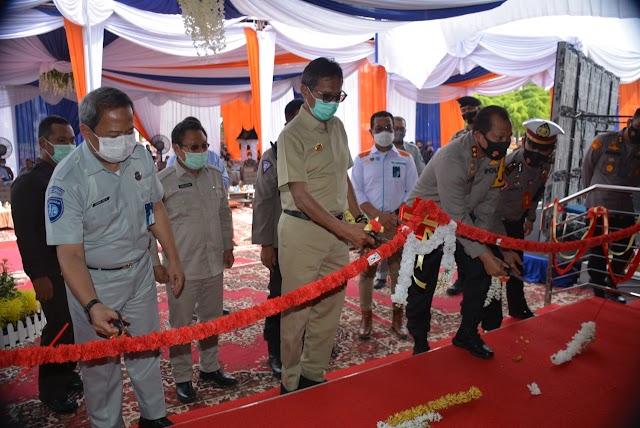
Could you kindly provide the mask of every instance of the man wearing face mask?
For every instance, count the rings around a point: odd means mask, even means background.
[[[406,133],[406,122],[404,118],[395,115],[394,120],[394,135],[393,144],[398,150],[402,150],[409,153],[412,157],[415,164],[418,176],[420,176],[425,166],[425,164],[419,148],[413,143],[404,141]]]
[[[486,230],[491,230],[495,219],[495,211],[504,181],[504,157],[510,142],[512,127],[507,111],[499,106],[489,106],[482,109],[475,118],[473,131],[449,143],[435,154],[409,195],[409,202],[418,197],[424,200],[432,199],[453,219]],[[466,276],[466,286],[461,305],[462,322],[453,340],[453,345],[466,349],[474,356],[485,359],[493,357],[493,352],[478,335],[478,327],[482,318],[483,305],[493,276],[505,276],[507,266],[513,266],[518,273],[515,263],[521,264],[520,258],[512,251],[502,250],[504,260],[498,259],[486,245],[459,236],[456,244],[455,257],[458,269]],[[435,250],[423,257],[418,257],[411,285],[408,291],[407,318],[409,331],[414,339],[414,354],[429,351],[428,336],[430,329],[430,309],[439,274],[442,250]]]
[[[479,99],[471,96],[465,96],[458,99],[457,102],[459,105],[462,117],[465,122],[466,126],[462,129],[458,131],[452,136],[450,142],[470,132],[472,132],[474,119],[481,107],[481,103]],[[447,288],[446,293],[451,296],[459,295],[463,291],[464,281],[463,275],[458,271],[456,280],[452,286]]]
[[[634,187],[640,187],[640,107],[628,122],[627,127],[620,131],[599,134],[589,148],[583,160],[582,169],[582,180],[585,188],[597,184],[601,184]],[[632,226],[636,220],[637,214],[634,210],[632,194],[605,190],[588,193],[585,203],[587,208],[601,206],[609,209],[609,230],[614,231]],[[606,259],[602,246],[592,247],[588,263],[588,269],[591,283],[614,288],[616,287],[609,275]],[[614,255],[611,265],[613,272],[620,276],[633,252],[633,248],[625,250],[622,255]],[[607,297],[620,303],[626,303],[625,298],[621,295],[594,288],[594,294],[599,297]],[[609,244],[609,251],[619,253],[627,247],[629,237],[617,242]],[[604,234],[600,221],[596,227],[594,237]]]
[[[303,70],[301,92],[305,102],[299,113],[281,132],[277,145],[277,159],[278,181],[283,212],[278,224],[279,250],[278,257],[282,275],[282,295],[323,278],[349,263],[348,242],[357,248],[368,244],[373,245],[374,241],[364,230],[365,222],[350,224],[342,220],[344,212],[348,209],[358,221],[363,219],[347,171],[352,165],[344,124],[333,115],[347,94],[342,91],[343,79],[342,69],[337,63],[326,58],[317,58]],[[329,363],[345,295],[346,283],[304,305],[290,308],[282,313],[281,330],[282,394],[325,382],[324,375]],[[304,349],[302,343],[304,333]]]
[[[172,329],[191,325],[194,309],[200,323],[210,321],[223,316],[223,269],[232,267],[234,261],[233,250],[233,230],[229,205],[220,169],[207,163],[208,155],[208,144],[203,126],[196,118],[189,118],[178,124],[172,131],[171,138],[178,162],[157,174],[164,190],[164,202],[173,231],[180,259],[184,266],[186,280],[183,292],[178,296],[168,295],[169,321]],[[191,403],[197,399],[192,383],[193,370],[191,344],[171,346],[170,358],[178,399],[184,403]],[[199,341],[200,371],[200,380],[213,382],[224,387],[237,385],[237,380],[222,370],[218,361],[218,336],[212,336]],[[167,261],[162,267],[157,259],[157,245],[151,245],[157,278],[169,278],[166,271]]]
[[[117,334],[146,335],[160,330],[156,287],[149,252],[150,241],[148,230],[159,240],[169,261],[168,269],[173,295],[179,295],[184,285],[184,276],[166,211],[162,202],[162,190],[151,155],[143,146],[135,142],[133,122],[133,102],[124,92],[113,88],[102,87],[87,94],[79,104],[80,129],[85,142],[57,165],[47,189],[46,228],[48,245],[57,245],[57,255],[66,284],[69,308],[73,322],[76,343],[105,340]],[[120,356],[80,362],[84,386],[86,407],[92,427],[118,427],[122,426],[122,380]],[[124,355],[124,361],[138,400],[141,416],[137,426],[142,428],[170,426],[172,422],[167,419],[158,350]],[[120,317],[127,330],[119,324]]]
[[[11,189],[12,213],[18,245],[22,259],[25,273],[29,276],[47,321],[42,333],[40,346],[49,346],[67,323],[68,325],[55,344],[74,344],[72,320],[68,308],[64,281],[56,255],[55,247],[47,245],[45,227],[45,192],[50,179],[56,165],[75,149],[75,137],[73,129],[67,120],[59,116],[48,116],[38,126],[38,141],[41,151],[34,167],[26,169],[16,178]],[[41,401],[55,412],[64,413],[72,412],[78,408],[78,403],[69,396],[82,390],[82,383],[79,376],[75,371],[77,363],[71,362],[58,364],[44,364],[39,367],[38,380],[39,394]]]
[[[522,124],[527,129],[523,147],[512,152],[505,159],[505,175],[506,183],[500,194],[500,198],[496,212],[497,221],[495,225],[495,233],[518,239],[522,239],[531,233],[536,216],[536,208],[543,195],[546,181],[551,169],[551,157],[556,146],[557,136],[565,133],[555,122],[543,119],[536,118],[527,120]],[[506,287],[509,315],[514,318],[521,319],[527,319],[535,315],[528,306],[523,289],[523,283],[519,278],[509,277]],[[502,305],[490,305],[482,322],[483,329],[488,331],[499,328],[502,321]],[[515,251],[522,258],[522,251]]]
[[[395,235],[398,224],[397,211],[401,204],[405,203],[409,192],[418,179],[414,163],[409,153],[397,149],[393,144],[393,115],[383,110],[371,116],[370,131],[375,143],[373,148],[359,154],[355,159],[352,174],[353,185],[360,208],[370,218],[378,218],[385,230],[381,235],[385,238],[392,239]],[[359,296],[362,319],[358,334],[360,339],[368,339],[372,332],[372,317],[373,283],[377,266],[372,266],[360,275],[359,286]],[[402,339],[407,339],[408,333],[404,325],[404,307],[394,304],[391,330]],[[402,253],[400,249],[387,259],[391,278],[391,293],[395,292]],[[366,254],[366,249],[361,254]]]

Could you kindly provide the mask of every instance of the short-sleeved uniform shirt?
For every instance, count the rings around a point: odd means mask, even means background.
[[[182,264],[187,280],[198,280],[217,276],[224,271],[223,251],[233,249],[233,234],[231,214],[221,171],[216,167],[207,164],[196,177],[183,168],[180,162],[175,162],[173,166],[169,167],[157,174],[164,190],[164,202],[172,228],[179,258]]]
[[[613,185],[635,187],[640,187],[640,144],[633,144],[628,141],[624,141],[623,131],[599,134],[589,148],[583,160],[582,169],[582,180],[585,188],[596,184]],[[634,212],[634,207],[631,193],[596,191],[588,194],[585,203],[587,207],[603,206],[611,210]]]
[[[453,141],[438,151],[427,165],[423,173],[409,195],[408,200],[412,201],[417,197],[426,200],[431,199],[439,205],[441,209],[453,219],[486,230],[493,230],[495,221],[495,213],[501,189],[504,185],[504,160],[494,161],[485,156],[480,158],[481,149],[473,137],[473,133],[469,133]],[[463,238],[458,238],[469,256],[475,258],[486,251],[486,247],[481,243]]]
[[[258,170],[253,203],[252,243],[264,246],[269,246],[278,247],[277,226],[282,210],[280,195],[278,188],[278,181],[276,153],[273,148],[270,148],[263,153]]]
[[[120,171],[114,172],[108,171],[91,152],[86,143],[80,145],[55,168],[46,192],[45,219],[48,245],[84,244],[86,262],[89,267],[102,268],[115,268],[140,260],[149,249],[148,221],[153,222],[152,204],[162,200],[162,188],[156,174],[152,157],[142,145],[137,145],[132,155],[120,164]]]
[[[277,146],[277,159],[278,183],[281,193],[282,208],[289,210],[298,210],[288,187],[289,182],[305,182],[307,186],[307,191],[327,210],[333,214],[341,214],[348,209],[347,194],[347,171],[354,165],[349,151],[347,136],[343,125],[339,118],[333,117],[327,121],[327,129],[305,109],[301,109],[299,114],[286,126],[279,136]]]
[[[352,182],[358,203],[362,204],[368,202],[377,209],[386,212],[394,211],[407,200],[409,192],[418,180],[416,167],[410,154],[393,146],[386,152],[379,151],[376,146],[371,149],[361,153],[355,158],[352,174]]]
[[[510,221],[519,221],[526,212],[528,220],[534,221],[536,217],[536,210],[538,203],[543,196],[545,183],[550,172],[551,164],[545,163],[535,168],[528,168],[525,163],[524,156],[524,152],[521,147],[505,157],[505,175],[506,183],[501,192],[498,210],[499,215],[504,219]]]

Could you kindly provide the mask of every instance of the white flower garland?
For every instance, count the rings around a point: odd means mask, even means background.
[[[425,428],[430,427],[429,422],[439,422],[443,419],[441,415],[437,412],[430,412],[426,414],[419,415],[412,419],[401,423],[397,425],[393,426],[385,422],[381,421],[377,422],[377,428]]]
[[[457,225],[452,219],[447,225],[437,227],[431,238],[422,240],[418,239],[413,232],[408,236],[404,247],[395,292],[391,297],[393,302],[398,305],[406,305],[408,293],[414,271],[416,256],[429,254],[443,244],[443,256],[441,264],[445,269],[445,272],[453,270],[455,261],[454,255],[456,244],[456,238],[455,234]]]
[[[483,307],[487,307],[493,299],[500,301],[502,300],[503,292],[503,287],[504,283],[500,279],[499,277],[491,277],[491,284],[488,290],[486,298]]]
[[[530,384],[527,384],[528,389],[529,389],[531,394],[534,395],[540,395],[542,394],[537,383],[534,382]]]
[[[580,329],[573,337],[571,341],[567,343],[567,348],[559,351],[550,357],[552,362],[557,365],[559,365],[569,361],[576,355],[582,352],[589,344],[595,340],[596,336],[596,325],[594,321],[583,322]]]

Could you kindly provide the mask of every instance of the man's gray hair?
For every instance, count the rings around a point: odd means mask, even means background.
[[[87,94],[81,101],[79,105],[79,122],[85,124],[93,130],[98,124],[103,113],[108,110],[125,107],[130,107],[133,111],[133,102],[127,94],[117,89],[109,87],[101,87]]]

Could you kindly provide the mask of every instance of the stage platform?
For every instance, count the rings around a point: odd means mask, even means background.
[[[479,360],[465,350],[447,345],[418,356],[399,355],[382,362],[379,367],[355,369],[339,378],[316,387],[283,396],[272,390],[258,396],[174,416],[173,420],[181,427],[373,427],[393,414],[451,393],[466,391],[472,386],[478,387],[483,395],[479,400],[442,410],[443,420],[432,425],[446,427],[615,427],[639,426],[640,378],[637,369],[640,358],[640,302],[621,305],[606,299],[592,298],[573,305],[550,311],[525,321],[509,324],[498,330],[485,334],[482,338],[497,354],[492,360]],[[596,340],[582,353],[560,366],[553,365],[549,357],[566,346],[583,322],[596,321]],[[526,384],[536,382],[543,394],[536,396],[531,394]],[[327,376],[333,378],[338,372]]]

